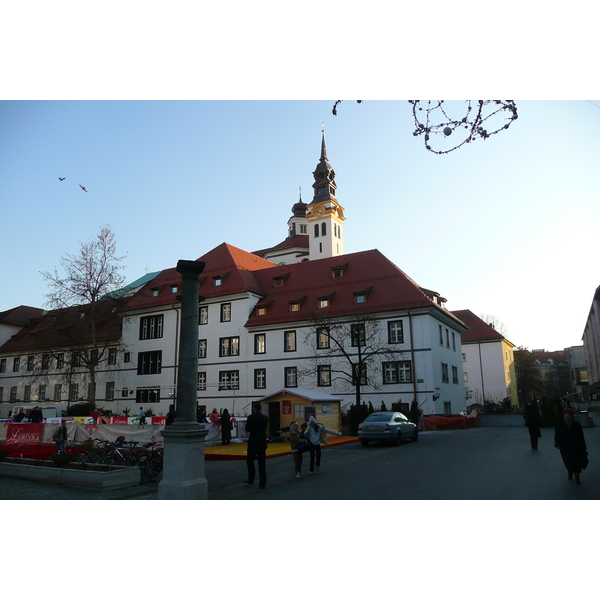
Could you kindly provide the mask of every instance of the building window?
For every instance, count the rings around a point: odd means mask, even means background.
[[[407,383],[412,381],[411,368],[411,361],[396,361],[392,362],[386,362],[382,363],[383,373],[383,383],[388,384]]]
[[[138,375],[157,374],[161,372],[162,351],[154,351],[150,352],[138,353],[138,369],[137,371]]]
[[[207,325],[209,321],[208,320],[208,306],[201,306],[199,309],[199,325]]]
[[[324,238],[326,235],[326,224],[327,223],[323,222],[321,224],[321,234]]]
[[[109,348],[108,351],[108,365],[116,365],[117,352],[117,348]]]
[[[443,334],[443,329],[442,325],[439,325],[439,343],[442,347],[444,345]]]
[[[207,386],[207,377],[206,372],[198,372],[197,379],[197,389],[200,390],[206,390]]]
[[[178,286],[171,286],[171,293],[174,294],[178,292]]]
[[[151,292],[151,296],[153,297],[157,297],[159,294],[159,290],[157,289],[152,289]]]
[[[237,337],[220,338],[219,351],[219,357],[234,356],[239,356],[239,337],[235,336]]]
[[[140,340],[162,338],[163,336],[163,315],[154,315],[152,316],[142,317],[140,320]]]
[[[17,402],[17,386],[11,386],[10,391],[10,402],[13,403]]]
[[[124,355],[124,363],[129,363],[131,359],[131,353],[129,352],[125,352]]]
[[[266,389],[266,369],[263,368],[259,369],[254,369],[254,389]]]
[[[300,234],[302,234],[306,235],[307,233],[307,225],[302,225],[301,223],[300,228]]]
[[[56,365],[57,369],[61,369],[64,368],[64,355],[63,353],[59,353],[56,357]]]
[[[60,402],[62,398],[62,384],[55,384],[54,389],[54,393],[53,400],[56,402]]]
[[[71,401],[75,401],[78,399],[79,391],[79,386],[77,383],[73,383],[69,385],[69,393],[68,400]]]
[[[2,373],[6,372],[6,360],[7,359],[3,358],[1,359],[0,360],[0,373]]]
[[[19,372],[20,368],[20,357],[15,357],[13,360],[13,372]]]
[[[300,311],[300,303],[296,302],[293,302],[289,304],[289,309],[291,312],[295,312]]]
[[[317,328],[317,349],[330,349],[330,337],[328,328],[324,327],[320,327],[322,328]]]
[[[231,304],[229,303],[224,303],[226,304],[221,304],[221,322],[230,322],[231,320]]]
[[[366,343],[365,324],[363,323],[356,324],[351,324],[351,345],[354,347],[364,347]]]
[[[3,402],[3,389],[5,388],[1,387],[0,388],[0,403]]]
[[[286,388],[294,388],[298,386],[297,379],[297,367],[285,367],[284,372],[284,376],[285,382],[284,384]]]
[[[209,343],[205,340],[198,340],[198,358],[206,358],[206,353],[207,343]]]
[[[31,355],[27,357],[27,371],[33,371],[34,369],[34,356]]]
[[[452,366],[452,376],[453,384],[457,384],[459,383],[458,378],[458,369],[456,366]]]
[[[445,383],[449,383],[449,375],[448,364],[444,363],[442,363],[442,382]]]
[[[219,390],[239,389],[239,371],[220,371],[219,374]]]
[[[38,402],[44,402],[46,399],[46,385],[44,384],[40,384],[38,390]]]
[[[71,357],[71,365],[76,368],[81,366],[81,356],[80,352],[76,351],[73,351]]]
[[[198,357],[201,358],[206,358],[207,356],[207,339],[200,339],[198,342]]]
[[[113,401],[114,399],[114,391],[115,383],[113,382],[106,382],[105,396],[105,400],[108,401]]]
[[[156,403],[160,402],[160,388],[138,388],[136,391],[136,403]]]
[[[314,229],[314,238],[319,237],[319,225],[317,224],[315,224]]]
[[[318,375],[318,380],[317,385],[320,387],[324,387],[331,386],[331,369],[330,365],[320,365],[317,367]]]
[[[318,300],[318,308],[322,309],[325,308],[329,307],[330,303],[330,299],[326,298],[328,299],[324,299]]]
[[[341,278],[343,275],[343,269],[339,268],[335,269],[332,269],[332,278]]]
[[[256,315],[259,316],[263,316],[267,314],[267,308],[265,307],[257,307],[256,310]]]
[[[444,402],[444,414],[448,416],[452,414],[451,402]]]
[[[266,353],[266,334],[262,333],[258,334],[255,334],[254,339],[254,354],[262,354]]]
[[[452,350],[455,351],[456,351],[456,339],[455,332],[452,332]]]
[[[127,387],[123,387],[121,390],[121,397],[126,398],[129,396],[129,390]]]
[[[284,344],[284,352],[292,352],[297,350],[296,341],[296,331],[294,330],[292,331],[285,331],[284,334],[285,343]]]
[[[404,343],[403,334],[403,321],[389,321],[388,324],[388,343]]]
[[[31,400],[31,385],[25,385],[24,388],[24,402],[30,402]]]

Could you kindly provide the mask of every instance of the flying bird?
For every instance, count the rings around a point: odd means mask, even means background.
[[[87,191],[85,187],[80,184],[79,184],[81,189],[87,193]]]
[[[60,182],[61,181],[65,180],[64,176],[63,178],[59,177]]]

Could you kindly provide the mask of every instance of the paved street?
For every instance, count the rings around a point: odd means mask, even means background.
[[[269,459],[267,463],[268,481],[266,490],[244,484],[246,469],[244,461],[217,461],[205,463],[210,500],[309,500],[591,500],[600,499],[600,426],[584,429],[591,463],[583,474],[581,487],[568,480],[559,453],[553,446],[553,430],[543,429],[538,452],[530,449],[527,429],[504,427],[422,433],[418,442],[392,447],[373,444],[364,449],[358,442],[324,449],[321,472],[312,476],[308,476],[308,457],[304,459],[302,479],[295,480],[290,456]],[[0,479],[0,499],[143,500],[157,500],[157,482],[101,494],[4,477]]]

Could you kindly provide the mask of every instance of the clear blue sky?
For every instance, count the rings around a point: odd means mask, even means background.
[[[553,350],[579,344],[595,288],[600,284],[597,256],[597,229],[600,218],[600,136],[589,134],[600,129],[600,101],[517,101],[519,118],[508,130],[440,157],[424,150],[421,138],[414,137],[411,107],[407,101],[343,101],[335,118],[331,113],[333,100],[313,101],[4,101],[0,103],[0,201],[2,209],[1,311],[21,304],[43,306],[47,289],[39,271],[52,270],[64,254],[78,251],[80,242],[90,241],[106,223],[115,231],[119,253],[126,254],[126,276],[130,282],[145,273],[174,266],[178,259],[195,259],[223,241],[250,251],[276,244],[285,238],[290,210],[302,186],[304,201],[311,202],[312,173],[319,159],[321,122],[325,122],[328,156],[337,174],[338,199],[346,210],[346,253],[377,248],[422,286],[439,291],[448,301],[448,307],[493,315],[508,326],[508,338],[517,345]]]

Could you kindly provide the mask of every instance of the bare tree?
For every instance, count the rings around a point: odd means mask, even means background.
[[[83,373],[89,377],[89,387],[88,400],[94,404],[96,397],[96,373],[100,365],[112,363],[121,338],[121,319],[117,310],[122,300],[116,292],[125,282],[121,273],[124,256],[117,257],[115,237],[109,226],[104,226],[93,241],[82,243],[78,254],[68,254],[61,259],[62,274],[57,271],[40,273],[49,284],[50,291],[47,295],[49,306],[57,310],[53,311],[53,328],[52,353],[57,361],[62,361],[70,382],[74,374]]]
[[[508,335],[509,331],[507,325],[500,320],[496,316],[482,313],[478,316],[496,331],[505,337]]]
[[[298,373],[300,379],[314,376],[316,371],[317,377],[322,378],[320,385],[335,381],[341,382],[343,387],[355,389],[355,406],[360,410],[361,389],[364,385],[376,390],[381,388],[382,362],[399,360],[410,352],[404,349],[404,343],[390,344],[387,338],[387,331],[384,331],[375,315],[367,312],[358,312],[343,319],[338,318],[315,317],[312,322],[313,326],[305,336],[305,344],[318,347],[316,353]]]

